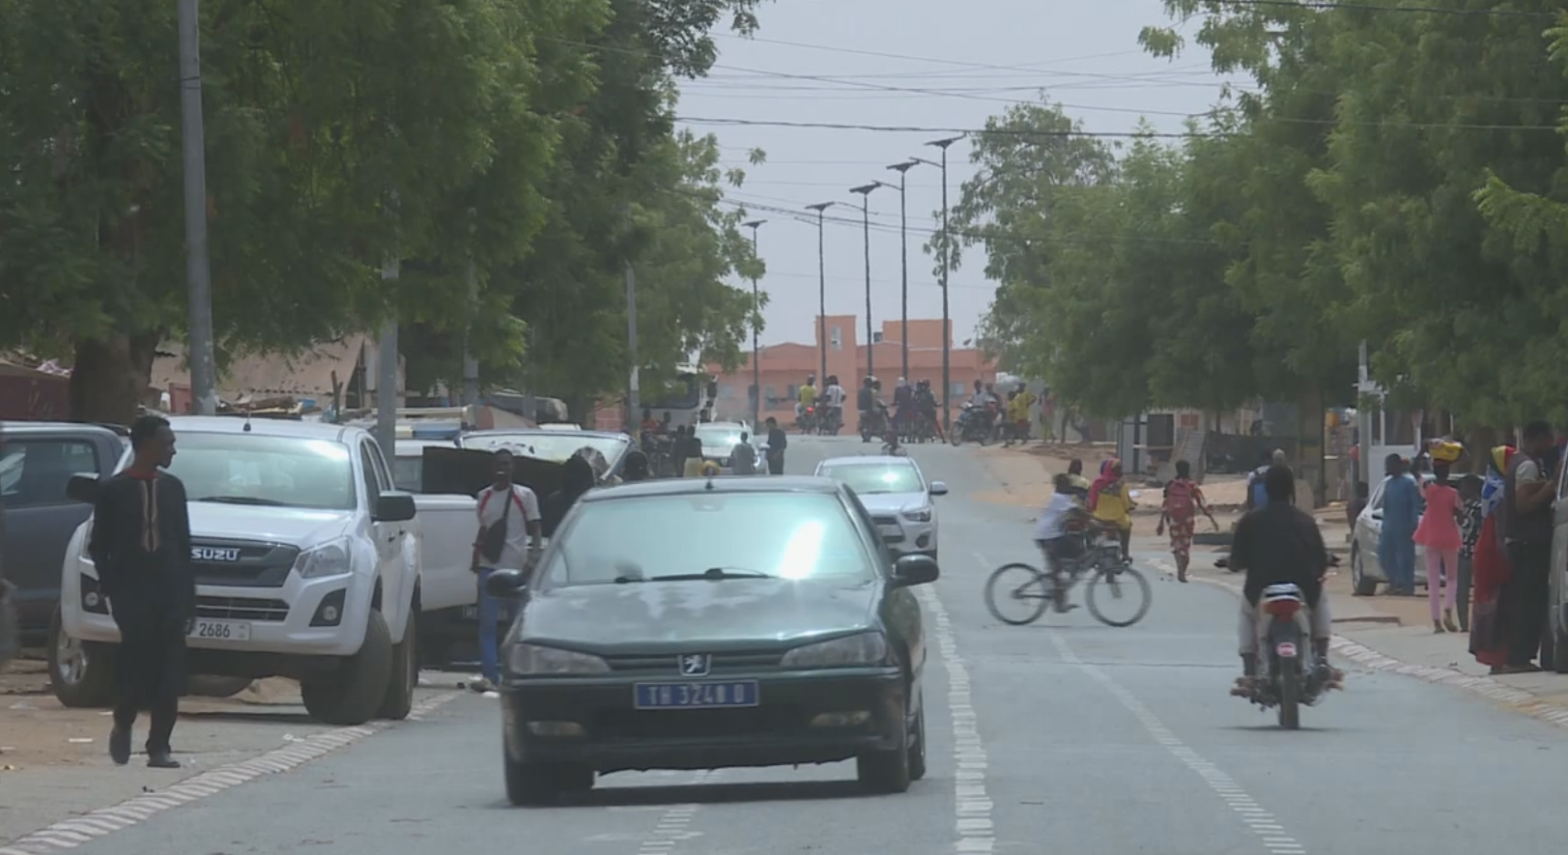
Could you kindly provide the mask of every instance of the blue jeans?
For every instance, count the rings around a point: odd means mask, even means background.
[[[501,602],[486,592],[486,581],[495,569],[482,567],[478,575],[478,593],[477,616],[479,627],[479,656],[482,676],[493,684],[498,684],[500,680],[498,638],[498,626],[501,616]]]

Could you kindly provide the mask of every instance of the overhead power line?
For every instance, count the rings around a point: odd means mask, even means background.
[[[1415,14],[1430,14],[1483,17],[1519,17],[1545,19],[1555,19],[1559,13],[1546,11],[1496,9],[1467,9],[1452,7],[1417,5],[1393,5],[1350,2],[1334,2],[1330,0],[1213,0],[1223,6],[1248,7],[1290,7],[1317,10],[1336,10]]]

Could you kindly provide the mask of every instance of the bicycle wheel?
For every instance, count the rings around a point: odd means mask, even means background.
[[[1104,624],[1115,627],[1128,627],[1140,621],[1148,612],[1152,598],[1151,586],[1143,574],[1131,565],[1117,565],[1109,567],[1102,567],[1088,582],[1086,593],[1087,607],[1091,615]],[[1113,619],[1102,611],[1097,595],[1102,587],[1108,589],[1110,598],[1117,603],[1136,602],[1136,607],[1131,617],[1126,619]]]
[[[1006,624],[1017,626],[1029,624],[1039,619],[1051,602],[1050,578],[1037,569],[1024,563],[1011,563],[998,568],[987,580],[985,588],[985,597],[988,609],[994,617]],[[1022,606],[1021,617],[1013,617],[1003,614],[1002,604],[1018,603]]]

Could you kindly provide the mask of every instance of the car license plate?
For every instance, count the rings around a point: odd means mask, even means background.
[[[477,604],[463,607],[462,616],[463,620],[477,620],[478,616],[478,609]]]
[[[211,620],[198,618],[195,622],[189,637],[198,640],[207,640],[241,642],[249,641],[251,634],[251,625],[246,622]]]
[[[901,537],[903,533],[901,526],[895,525],[882,525],[878,527],[881,534],[886,537]]]
[[[637,709],[697,709],[755,707],[759,702],[759,689],[757,681],[730,681],[724,682],[659,683],[639,683],[634,685],[634,704]]]

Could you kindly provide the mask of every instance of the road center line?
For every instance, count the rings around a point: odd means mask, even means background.
[[[683,803],[668,807],[661,815],[654,830],[640,843],[638,855],[673,855],[679,843],[701,836],[700,832],[691,831],[690,827],[700,807],[698,803]],[[702,770],[682,786],[699,786],[712,784],[723,770]]]
[[[955,834],[954,852],[960,855],[976,855],[993,852],[995,837],[992,815],[993,804],[987,793],[986,782],[988,759],[978,732],[977,717],[973,706],[969,671],[958,650],[949,616],[932,586],[918,588],[920,598],[931,616],[932,624],[931,637],[935,639],[939,657],[948,676],[948,703],[954,742],[955,768]]]

